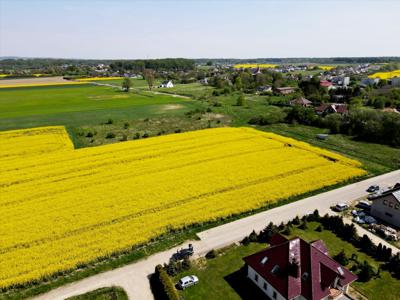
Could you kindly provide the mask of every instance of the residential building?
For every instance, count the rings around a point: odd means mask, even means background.
[[[323,87],[329,88],[327,89],[329,90],[334,88],[334,87],[332,82],[325,80],[321,80],[320,82],[320,86]]]
[[[165,80],[167,81],[163,81],[159,86],[161,88],[170,88],[174,87],[174,86],[171,80]]]
[[[262,86],[257,87],[257,91],[260,92],[271,92],[272,90],[272,86],[266,85]]]
[[[289,103],[291,106],[295,106],[310,107],[312,106],[312,102],[309,100],[303,97],[299,97],[301,98],[297,98],[290,101]]]
[[[349,284],[356,280],[357,276],[353,274],[334,260],[329,257],[327,248],[321,239],[310,243],[309,243],[298,237],[289,240],[278,234],[271,238],[270,247],[252,255],[243,258],[246,264],[248,278],[254,283],[271,299],[284,300],[288,299],[309,300],[334,299],[341,297],[347,293]]]
[[[393,86],[400,87],[400,77],[393,77],[391,80],[391,85]]]
[[[318,115],[324,115],[332,113],[345,114],[349,113],[348,112],[348,108],[347,104],[341,103],[324,103],[314,109]]]
[[[379,78],[366,78],[361,81],[360,86],[363,87],[372,86],[378,84],[380,80]]]
[[[281,88],[276,88],[276,91],[281,94],[284,95],[290,94],[295,92],[296,90],[296,88],[294,87],[279,87]]]
[[[346,76],[336,76],[332,78],[332,81],[333,85],[340,87],[347,87],[350,83],[350,77]]]
[[[377,218],[383,221],[396,227],[400,228],[400,183],[397,183],[392,189],[384,192],[380,195],[373,199],[370,212],[372,216]]]

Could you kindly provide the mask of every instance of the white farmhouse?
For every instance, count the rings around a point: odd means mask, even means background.
[[[165,80],[167,81],[163,81],[159,86],[159,88],[173,88],[174,86],[171,80]]]

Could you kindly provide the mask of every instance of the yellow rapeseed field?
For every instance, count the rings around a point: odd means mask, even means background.
[[[81,78],[77,80],[80,81],[84,81],[82,82],[90,81],[94,81],[109,80],[120,79],[124,77],[91,77],[89,78]]]
[[[86,84],[86,82],[66,81],[62,82],[51,82],[31,83],[21,83],[11,84],[5,85],[7,84],[1,85],[0,84],[0,88],[8,88],[27,87],[33,87],[50,86],[54,86],[73,85]]]
[[[368,76],[370,78],[390,79],[396,77],[400,77],[400,70],[393,70],[395,71],[385,72],[378,72]]]
[[[323,70],[325,71],[329,71],[335,68],[334,66],[323,65],[319,65],[318,67]]]
[[[75,150],[64,128],[58,126],[0,132],[0,223],[0,288],[31,281],[59,271],[74,268],[79,264],[106,257],[117,251],[125,250],[163,234],[169,229],[228,216],[263,207],[268,203],[332,185],[365,173],[358,162],[289,138],[248,128],[229,128],[209,129]]]
[[[258,67],[262,69],[270,68],[274,68],[278,65],[272,64],[237,64],[233,66],[235,67],[233,68],[240,69],[256,68]]]

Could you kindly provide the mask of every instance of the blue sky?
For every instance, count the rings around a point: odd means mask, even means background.
[[[0,56],[56,57],[77,58],[149,58],[172,57],[209,58],[224,57],[246,58],[265,57],[320,57],[343,56],[400,56],[400,27],[399,23],[400,1],[396,0],[266,0],[262,1],[218,0],[188,0],[184,1],[154,0],[143,1],[125,0],[46,0],[0,0]]]

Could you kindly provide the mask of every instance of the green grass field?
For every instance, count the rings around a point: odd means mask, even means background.
[[[197,104],[192,101],[167,95],[157,95],[145,92],[141,93],[132,92],[126,93],[110,87],[96,86],[86,86],[14,88],[0,90],[0,130],[5,130],[50,125],[63,125],[70,126],[94,124],[105,122],[108,118],[123,119],[135,119],[161,115],[171,115],[182,114],[186,111],[194,108]]]

